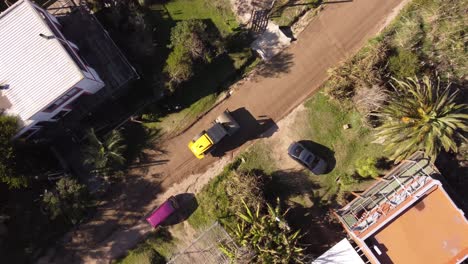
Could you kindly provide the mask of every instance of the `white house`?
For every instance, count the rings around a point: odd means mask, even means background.
[[[94,69],[90,67],[87,63],[79,54],[79,47],[65,38],[61,31],[61,25],[56,18],[40,7],[28,0],[20,0],[0,14],[0,113],[17,116],[21,123],[21,128],[16,137],[27,138],[33,135],[47,122],[55,122],[64,116],[72,110],[74,101],[81,96],[95,93],[103,87],[104,83]]]

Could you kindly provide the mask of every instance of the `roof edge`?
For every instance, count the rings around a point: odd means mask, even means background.
[[[16,8],[18,6],[25,2],[26,2],[31,5],[32,3],[28,0],[19,0],[2,12],[0,12],[0,19],[1,19],[6,15]]]
[[[358,237],[363,241],[373,235],[380,230],[384,226],[390,222],[397,218],[407,209],[411,207],[427,195],[433,192],[434,190],[442,188],[443,190],[442,184],[439,180],[432,179],[427,185],[423,187],[417,192],[413,196],[410,201],[399,208],[389,217],[385,219],[370,230],[363,235]]]

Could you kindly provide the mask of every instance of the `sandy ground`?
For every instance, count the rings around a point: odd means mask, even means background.
[[[165,142],[162,146],[167,153],[152,158],[155,164],[136,169],[127,175],[126,182],[113,186],[109,199],[99,206],[93,218],[69,233],[38,262],[41,263],[108,263],[113,259],[125,255],[126,251],[144,238],[150,229],[143,219],[145,214],[149,212],[170,194],[197,191],[238,153],[258,138],[269,138],[286,126],[288,119],[283,123],[278,122],[299,105],[309,96],[314,93],[327,78],[327,70],[356,53],[369,38],[375,35],[389,22],[388,17],[397,13],[396,9],[406,0],[357,0],[350,2],[328,4],[299,36],[297,41],[271,61],[269,66],[257,70],[255,75],[237,84],[231,97],[216,107],[184,133]],[[230,109],[242,127],[235,137],[221,142],[213,156],[198,161],[187,148],[187,144],[193,136],[209,126],[212,121],[225,109]],[[289,138],[281,138],[278,148],[283,148],[289,142]],[[276,157],[286,162],[285,157]]]

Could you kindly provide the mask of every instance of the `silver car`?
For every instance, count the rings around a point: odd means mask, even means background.
[[[288,149],[289,156],[307,168],[313,173],[317,175],[325,173],[327,166],[326,162],[320,157],[314,154],[303,146],[301,143],[293,142]]]

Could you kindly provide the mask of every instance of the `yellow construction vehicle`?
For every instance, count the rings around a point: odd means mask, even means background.
[[[240,129],[239,125],[234,118],[230,114],[229,110],[225,110],[221,115],[217,117],[210,128],[202,132],[196,136],[189,142],[188,146],[192,152],[198,159],[202,159],[208,153],[213,150],[215,145],[219,142],[226,136],[230,136]]]

